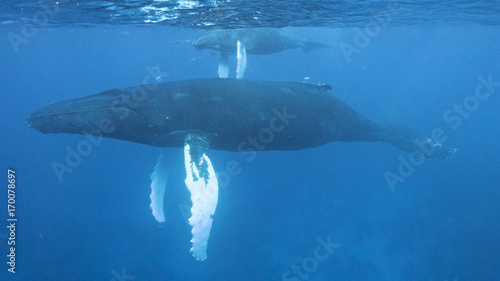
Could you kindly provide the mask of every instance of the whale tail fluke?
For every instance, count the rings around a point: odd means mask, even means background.
[[[429,158],[444,159],[452,157],[458,149],[453,148],[449,148],[441,144],[440,141],[443,142],[446,140],[444,133],[440,135],[434,136],[439,139],[435,139],[424,137],[412,130],[401,126],[388,126],[381,134],[380,139],[393,145],[403,150],[422,156]]]

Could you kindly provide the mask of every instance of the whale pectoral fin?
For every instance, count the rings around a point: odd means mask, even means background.
[[[169,154],[167,149],[163,149],[160,155],[157,163],[153,172],[150,176],[151,180],[151,195],[150,193],[152,214],[158,222],[165,222],[164,207],[164,197],[170,171],[171,157],[167,154]]]
[[[219,61],[218,72],[219,78],[228,78],[229,64],[228,55],[228,51],[226,50],[221,49],[219,55]]]
[[[206,250],[212,224],[212,218],[215,212],[218,200],[218,183],[215,172],[210,160],[207,155],[209,146],[207,138],[202,135],[196,134],[190,134],[185,137],[184,148],[184,156],[186,172],[186,178],[185,183],[191,194],[192,207],[189,223],[192,227],[192,233],[193,237],[191,241],[192,245],[191,251],[197,260],[205,260],[207,257]]]
[[[244,75],[247,64],[246,49],[245,45],[243,44],[238,40],[237,43],[237,60],[238,66],[237,64],[236,78],[238,79],[242,79]]]
[[[165,222],[165,213],[163,208],[165,199],[165,191],[167,187],[168,177],[170,174],[170,169],[173,165],[177,161],[180,154],[175,153],[171,153],[168,148],[164,148],[161,152],[160,156],[153,172],[150,177],[151,179],[151,195],[148,197],[151,198],[151,205],[150,205],[153,215],[158,222]]]

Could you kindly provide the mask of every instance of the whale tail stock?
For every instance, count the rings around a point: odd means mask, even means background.
[[[446,141],[446,136],[444,134],[433,134],[435,139],[424,137],[412,130],[401,126],[387,126],[379,135],[380,141],[387,142],[403,150],[428,158],[447,159],[453,156],[458,149],[453,148],[448,148],[440,143]]]

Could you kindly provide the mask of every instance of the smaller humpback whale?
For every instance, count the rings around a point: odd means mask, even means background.
[[[228,78],[228,54],[236,53],[238,62],[237,73],[237,78],[242,78],[246,67],[246,53],[251,54],[260,55],[276,53],[289,49],[301,48],[306,51],[316,48],[334,48],[327,45],[306,40],[289,31],[273,28],[244,28],[240,29],[226,29],[212,30],[208,31],[193,42],[193,46],[200,50],[205,49],[212,49],[220,52],[218,73],[220,78]]]
[[[205,260],[207,244],[218,199],[218,181],[208,154],[209,149],[236,151],[249,159],[259,150],[295,150],[316,147],[335,141],[350,142],[362,141],[371,142],[382,141],[424,157],[435,158],[447,158],[452,156],[456,150],[447,148],[429,138],[422,137],[409,129],[386,128],[366,119],[349,106],[336,98],[329,91],[331,86],[289,82],[253,81],[249,80],[212,78],[208,79],[196,79],[110,90],[94,95],[57,102],[47,106],[31,114],[27,120],[29,126],[43,133],[90,134],[161,147],[184,147],[186,178],[185,182],[191,194],[192,206],[189,222],[192,227],[191,251],[196,259]],[[168,156],[162,154],[151,176],[151,206],[154,217],[160,222],[165,221],[163,204],[168,175]]]

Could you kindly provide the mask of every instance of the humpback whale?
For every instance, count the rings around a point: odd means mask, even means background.
[[[218,198],[218,181],[209,157],[209,149],[235,151],[247,156],[262,150],[295,150],[316,147],[335,141],[350,142],[360,141],[369,142],[382,141],[424,157],[435,158],[449,158],[456,150],[445,147],[432,139],[423,137],[408,129],[383,127],[363,117],[348,105],[336,98],[329,91],[331,86],[291,82],[256,81],[239,79],[206,78],[171,82],[110,90],[94,95],[57,102],[49,105],[31,114],[26,120],[29,126],[43,133],[91,134],[160,147],[183,147],[186,171],[186,185],[191,193],[192,207],[189,222],[192,227],[192,246],[191,251],[196,259],[205,260],[208,240]],[[151,207],[155,218],[160,222],[164,222],[163,203],[168,174],[168,157],[162,154],[151,177]]]
[[[316,48],[334,48],[327,45],[306,40],[289,31],[273,28],[244,28],[240,29],[229,29],[209,30],[193,42],[193,46],[198,49],[212,49],[220,52],[218,73],[220,78],[228,78],[228,54],[236,53],[238,62],[237,73],[237,78],[242,78],[246,67],[246,54],[252,54],[259,55],[275,53],[290,49],[301,48],[306,51]]]

